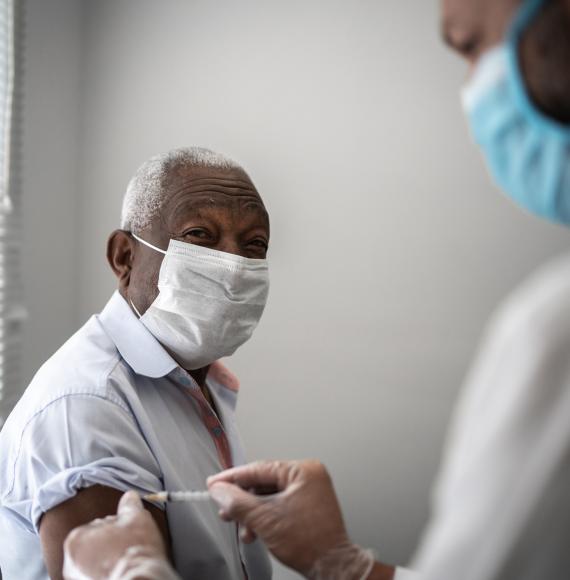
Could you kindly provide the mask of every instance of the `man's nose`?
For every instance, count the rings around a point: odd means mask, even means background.
[[[241,247],[237,239],[228,237],[220,240],[215,249],[219,251],[241,256],[245,257],[244,251]]]

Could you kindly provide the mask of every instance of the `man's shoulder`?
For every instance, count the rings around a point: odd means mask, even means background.
[[[89,439],[97,436],[92,429],[99,428],[109,432],[134,422],[123,391],[130,382],[130,373],[111,340],[106,335],[97,317],[93,317],[63,345],[40,368],[6,421],[0,433],[0,493],[3,501],[12,493],[18,480],[23,480],[22,486],[16,486],[22,494],[36,457],[41,457],[40,467],[46,473],[58,463],[54,458],[73,466],[73,461],[65,459],[67,453],[88,455]],[[82,444],[77,444],[77,434],[83,432],[86,436]]]
[[[121,374],[124,380],[128,381],[129,373],[128,369],[123,369],[124,363],[114,344],[106,334],[97,317],[93,316],[48,359],[39,369],[9,417],[3,431],[22,429],[29,420],[56,401],[66,398],[91,396],[106,399],[121,405],[120,381],[114,380],[115,375]]]
[[[120,356],[114,344],[105,332],[97,317],[93,316],[50,357],[37,372],[29,387],[51,395],[72,394],[77,391],[89,390],[103,395],[108,386],[109,376],[121,360]]]

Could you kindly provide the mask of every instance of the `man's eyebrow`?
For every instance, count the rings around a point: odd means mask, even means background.
[[[253,206],[253,202],[249,202],[251,203],[246,204],[245,209],[248,210],[254,211],[260,214],[260,215],[266,223],[267,226],[269,226],[270,222],[269,214],[267,210],[264,205],[260,203]]]

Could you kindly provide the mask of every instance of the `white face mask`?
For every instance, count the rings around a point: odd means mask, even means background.
[[[158,284],[159,294],[144,314],[140,315],[135,306],[131,303],[144,325],[171,354],[183,368],[190,370],[204,367],[223,357],[230,355],[250,338],[260,319],[268,297],[269,283],[268,262],[264,259],[250,259],[171,239],[166,252],[133,235],[138,241],[165,255],[160,270]]]

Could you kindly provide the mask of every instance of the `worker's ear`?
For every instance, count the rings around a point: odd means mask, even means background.
[[[107,259],[113,271],[118,279],[120,288],[127,288],[129,284],[134,259],[135,247],[135,241],[129,232],[122,230],[115,230],[109,237],[107,245]]]

